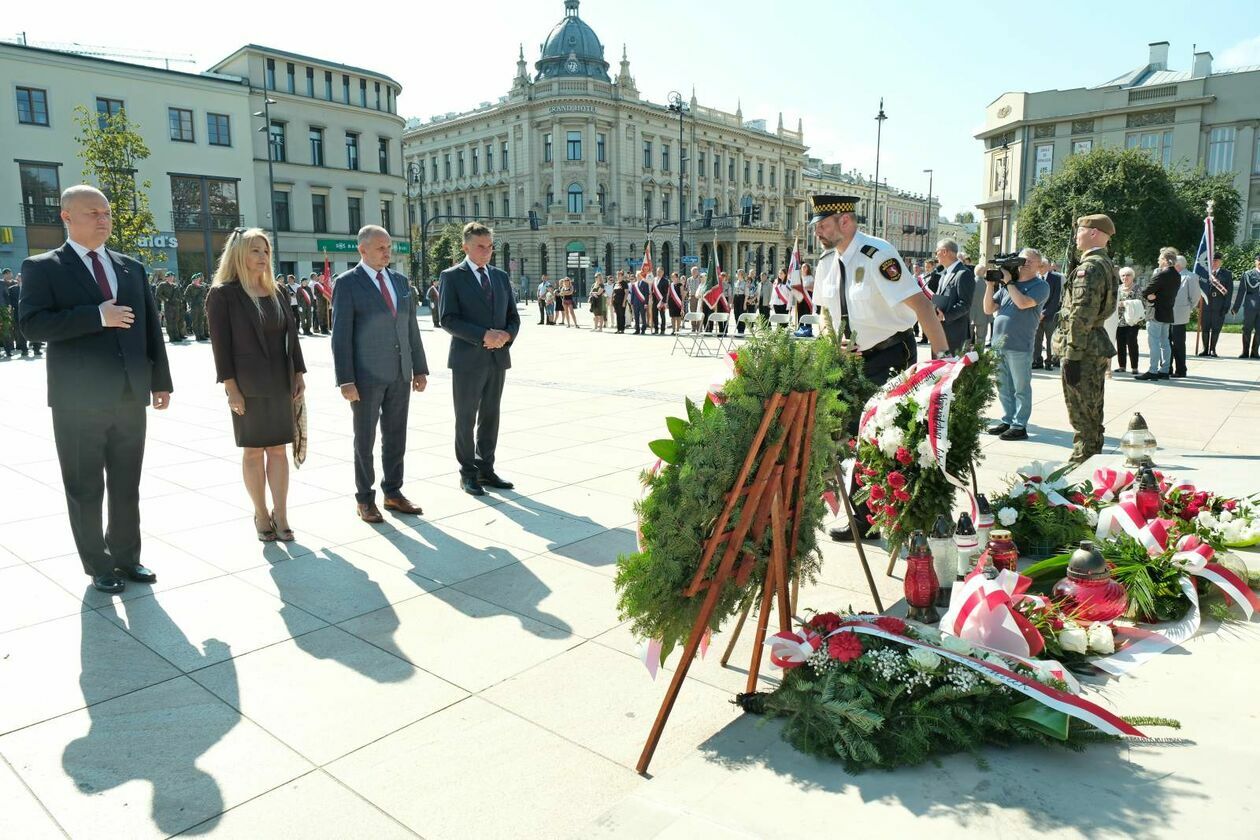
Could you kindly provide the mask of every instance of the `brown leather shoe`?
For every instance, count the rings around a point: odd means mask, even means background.
[[[357,510],[359,518],[365,522],[370,523],[382,523],[384,520],[380,511],[374,503],[357,504]]]
[[[388,510],[406,514],[420,515],[424,514],[422,508],[412,503],[407,499],[401,495],[396,497],[387,497],[384,501],[384,507]]]

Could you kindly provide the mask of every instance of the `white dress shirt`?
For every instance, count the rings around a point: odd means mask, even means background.
[[[481,282],[481,271],[484,270],[487,282],[490,282],[490,276],[488,270],[488,266],[479,266],[469,257],[465,257],[464,264],[472,274],[477,283],[479,289]],[[557,289],[557,297],[559,297],[559,292]]]
[[[397,309],[397,294],[391,279],[388,268],[379,270],[385,280],[384,284],[395,312]],[[376,277],[377,272],[361,260],[356,268],[361,268],[365,271],[371,282],[379,288]]]
[[[90,249],[72,240],[67,240],[71,247],[78,255],[84,264],[90,276],[95,280],[94,263],[88,255],[90,251],[94,250],[100,260],[109,286],[111,290],[111,298],[116,300],[118,292],[118,282],[112,261],[109,257],[104,246],[94,249]],[[100,316],[103,327],[106,323],[103,311]]]

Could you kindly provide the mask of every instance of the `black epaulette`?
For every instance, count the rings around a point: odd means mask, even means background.
[[[878,254],[878,249],[870,244],[862,245],[860,250],[867,258],[873,258]]]

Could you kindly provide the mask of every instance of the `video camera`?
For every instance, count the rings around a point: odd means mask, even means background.
[[[1026,259],[1020,256],[1015,252],[1005,254],[998,254],[992,257],[987,263],[984,277],[985,281],[1006,285],[1009,281],[1003,275],[1003,268],[1009,273],[1011,280],[1017,279],[1019,269],[1026,264]]]

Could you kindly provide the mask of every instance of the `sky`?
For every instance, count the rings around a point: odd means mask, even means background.
[[[662,104],[673,89],[689,97],[693,86],[700,104],[733,112],[738,102],[746,120],[763,118],[773,130],[781,113],[788,129],[802,119],[809,155],[872,175],[876,157],[876,116],[882,96],[886,115],[880,150],[880,180],[922,194],[928,190],[927,167],[934,170],[932,189],[947,216],[972,208],[983,190],[981,144],[973,138],[982,124],[985,106],[1005,91],[1091,87],[1146,63],[1149,41],[1170,41],[1169,69],[1189,69],[1194,48],[1212,51],[1216,68],[1260,64],[1260,25],[1249,2],[1229,0],[1095,4],[1091,2],[1026,3],[835,0],[582,0],[579,14],[598,34],[615,78],[624,43],[641,96]],[[32,45],[82,44],[192,58],[175,69],[203,70],[250,42],[380,71],[401,82],[400,114],[423,118],[452,111],[464,111],[508,93],[521,43],[531,70],[549,30],[564,17],[564,0],[481,0],[475,3],[419,2],[347,7],[219,0],[191,17],[171,5],[115,0],[103,16],[98,2],[62,0],[55,15],[7,16],[0,38],[12,39],[22,28]]]

